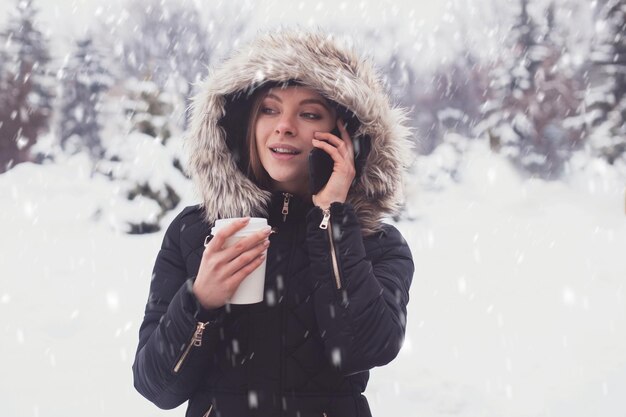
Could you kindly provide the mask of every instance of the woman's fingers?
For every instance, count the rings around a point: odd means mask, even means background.
[[[234,289],[236,289],[244,279],[260,266],[264,261],[266,256],[263,252],[259,255],[255,256],[252,260],[237,271],[233,274],[231,278]]]
[[[259,244],[268,239],[271,232],[271,228],[269,226],[264,229],[254,233],[251,235],[243,238],[238,241],[233,245],[223,250],[226,261],[229,262],[237,257],[243,253],[255,247]]]
[[[337,147],[332,144],[322,140],[317,139],[313,139],[312,144],[316,147],[320,148],[330,155],[335,162],[341,161],[342,158]],[[333,139],[327,139],[330,141]]]
[[[209,247],[214,251],[219,251],[223,246],[226,240],[227,239],[238,231],[244,228],[248,224],[250,219],[249,217],[246,217],[230,223],[223,228],[218,231],[214,236],[206,245],[207,249]]]
[[[346,146],[344,142],[338,139],[334,138],[330,138],[327,142],[322,140],[314,139],[312,143],[314,146],[324,150],[324,151],[330,155],[334,162],[339,163],[346,162],[350,166],[354,166],[354,156],[353,151]]]
[[[249,236],[242,238],[234,245],[227,248],[224,248],[225,241],[232,236],[238,231],[245,227],[249,223],[249,218],[245,218],[241,220],[238,220],[229,224],[219,231],[213,237],[205,246],[205,253],[217,254],[221,251],[228,262],[239,254],[253,246],[269,236],[271,229],[269,226]]]
[[[342,137],[341,139],[328,132],[315,132],[315,137],[313,141],[314,146],[324,149],[327,153],[331,154],[333,148],[338,149],[338,155],[345,157],[354,157],[354,151],[352,141],[347,131],[344,123],[340,119],[337,123]],[[324,146],[326,144],[332,145],[330,146],[332,147]]]
[[[219,279],[226,279],[250,261],[269,246],[269,236],[271,230],[270,226],[249,236],[239,239],[234,245],[224,248],[225,241],[248,223],[236,221],[230,224],[218,232],[208,244],[205,248],[203,256],[212,265],[216,272],[219,271],[215,276]]]
[[[354,149],[352,139],[347,130],[347,127],[345,123],[342,119],[339,119],[337,124],[340,132],[341,132],[342,138],[345,145],[349,152],[349,155],[354,155]]]
[[[224,305],[237,288],[242,280],[259,266],[265,257],[269,244],[269,235],[272,231],[269,226],[246,237],[239,239],[231,246],[224,248],[228,239],[234,235],[249,223],[249,218],[244,218],[230,223],[217,232],[205,246],[198,273],[194,283],[193,290],[201,304],[206,308],[216,308]]]
[[[232,259],[228,260],[226,256],[226,250],[233,248],[228,248],[223,250],[213,251],[210,245],[206,247],[194,285],[194,292],[205,308],[216,308],[224,305],[238,287],[241,280],[259,266],[266,255],[270,240],[266,238],[259,243],[252,245]],[[247,238],[258,237],[256,234]]]
[[[235,274],[240,270],[245,267],[256,259],[256,258],[265,253],[269,246],[269,241],[265,240],[243,252],[239,254],[224,265],[223,268],[224,275],[227,277],[231,276]]]
[[[312,140],[316,141],[330,144],[334,147],[337,148],[341,148],[345,147],[345,145],[344,141],[338,138],[330,133],[324,132],[318,132],[314,135],[317,137]]]

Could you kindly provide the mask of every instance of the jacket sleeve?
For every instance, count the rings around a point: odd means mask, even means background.
[[[219,310],[210,311],[202,308],[191,291],[194,277],[188,278],[184,261],[180,249],[180,232],[184,224],[181,219],[186,214],[184,210],[172,223],[167,230],[153,269],[149,298],[145,310],[144,318],[139,331],[139,342],[133,366],[134,387],[146,398],[162,409],[172,409],[186,401],[194,391],[208,367],[209,352],[216,337],[215,331],[216,323],[219,319]],[[199,333],[199,324],[206,327]],[[196,344],[192,343],[195,336]]]
[[[319,228],[323,218],[323,211],[316,206],[307,213],[307,244],[313,277],[317,277],[315,297],[315,312],[328,359],[344,376],[386,364],[397,356],[404,338],[406,322],[406,309],[414,268],[411,252],[406,242],[397,229],[390,225],[384,225],[383,230],[364,241],[358,219],[352,206],[348,204],[333,203],[330,208],[330,220],[328,229]]]

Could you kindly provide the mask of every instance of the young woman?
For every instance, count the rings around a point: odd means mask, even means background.
[[[411,252],[398,230],[380,219],[396,211],[400,205],[403,170],[407,167],[410,149],[403,111],[392,108],[370,64],[325,34],[285,31],[262,35],[212,73],[195,99],[191,133],[187,143],[190,154],[189,171],[203,198],[200,205],[185,208],[169,226],[156,261],[133,369],[137,391],[161,408],[173,408],[189,400],[186,416],[273,416],[328,417],[371,416],[364,393],[371,368],[389,363],[398,353],[404,336],[409,289],[414,269]],[[262,263],[266,253],[267,259],[264,302],[238,306],[227,302],[242,280]],[[217,218],[266,217],[272,229],[259,232],[225,250],[224,240],[245,226],[246,220],[235,222],[212,237],[209,230]],[[308,154],[317,147],[331,156],[334,168],[328,182],[314,196],[309,192]]]

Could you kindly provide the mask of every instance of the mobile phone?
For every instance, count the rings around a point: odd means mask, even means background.
[[[331,156],[323,150],[319,148],[314,148],[309,154],[308,160],[309,166],[309,188],[311,195],[315,195],[323,188],[330,178],[334,167],[334,162]],[[339,130],[336,127],[331,133],[336,136],[341,137]]]

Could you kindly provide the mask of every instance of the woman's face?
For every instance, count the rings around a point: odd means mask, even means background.
[[[255,125],[255,137],[258,154],[262,165],[272,179],[273,189],[286,191],[298,195],[305,195],[308,190],[308,155],[313,148],[312,141],[315,132],[330,132],[336,125],[336,117],[335,112],[328,104],[327,100],[314,90],[299,85],[285,88],[273,88],[263,97]]]

